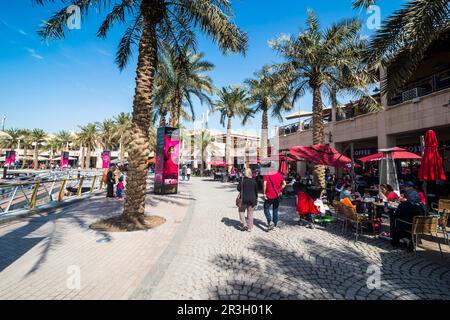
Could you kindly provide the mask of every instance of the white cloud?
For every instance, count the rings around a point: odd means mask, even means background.
[[[26,48],[26,49],[30,56],[38,60],[44,60],[44,57],[36,53],[36,50],[31,48]]]

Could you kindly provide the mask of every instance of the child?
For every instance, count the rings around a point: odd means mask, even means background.
[[[123,180],[124,180],[122,176],[119,179],[119,181],[117,185],[117,198],[122,198],[123,196],[124,184]]]

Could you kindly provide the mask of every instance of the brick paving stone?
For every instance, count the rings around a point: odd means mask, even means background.
[[[57,214],[49,213],[20,220],[0,227],[0,299],[18,299],[22,297],[28,299],[127,299],[138,287],[150,268],[157,260],[176,233],[178,225],[174,224],[174,220],[183,221],[190,201],[188,191],[181,185],[181,194],[170,197],[174,203],[167,202],[168,198],[148,197],[146,213],[159,215],[167,218],[167,222],[163,225],[147,232],[113,233],[108,236],[101,232],[96,232],[87,228],[91,223],[100,219],[121,213],[124,201],[107,199],[101,195],[67,207]],[[79,266],[81,273],[81,291],[68,290],[66,282],[70,275],[67,271],[69,266]],[[97,243],[98,239],[110,239],[105,243]]]

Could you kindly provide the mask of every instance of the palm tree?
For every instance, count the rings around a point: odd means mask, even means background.
[[[111,150],[114,144],[115,137],[117,137],[116,130],[116,125],[113,119],[107,119],[102,122],[98,123],[96,123],[99,133],[100,131],[99,139],[100,137],[100,142],[105,149],[107,150]]]
[[[230,170],[232,165],[231,160],[231,147],[232,143],[231,139],[232,119],[236,117],[240,117],[244,119],[247,119],[252,110],[248,108],[250,102],[247,96],[247,91],[239,86],[227,86],[229,87],[224,87],[217,93],[218,99],[214,103],[214,111],[220,112],[220,122],[224,127],[227,120],[227,130],[225,154],[228,170]]]
[[[286,61],[278,65],[278,81],[284,81],[292,90],[292,104],[309,89],[313,94],[313,144],[325,144],[322,91],[331,83],[338,88],[343,88],[348,85],[350,79],[356,83],[356,79],[362,68],[352,68],[360,62],[361,47],[354,47],[355,40],[360,37],[359,32],[361,28],[360,22],[354,19],[344,20],[333,25],[325,30],[321,30],[320,24],[313,12],[309,10],[306,30],[295,36],[287,37],[283,36],[276,40],[271,42],[271,46],[280,53]],[[320,185],[325,186],[325,166],[315,165],[314,172],[316,180]],[[347,77],[339,77],[344,69]]]
[[[149,131],[149,140],[150,152],[152,153],[156,152],[157,138],[157,132],[156,128],[152,126]]]
[[[61,131],[56,135],[56,139],[62,144],[63,148],[67,151],[69,151],[70,143],[73,142],[73,138],[70,132],[66,131]]]
[[[19,147],[19,143],[21,136],[21,131],[18,129],[13,128],[5,130],[5,133],[9,136],[0,140],[0,144],[1,148],[10,149],[14,149]]]
[[[127,23],[127,27],[124,35],[120,42],[116,57],[116,62],[122,71],[131,57],[133,45],[138,45],[138,63],[136,73],[136,85],[133,105],[132,136],[130,150],[133,155],[129,162],[129,169],[127,175],[127,191],[124,204],[123,219],[138,229],[143,228],[145,205],[147,173],[147,168],[146,164],[149,152],[148,133],[151,121],[152,101],[155,73],[158,62],[158,49],[161,43],[168,43],[175,48],[183,48],[189,41],[194,47],[195,29],[200,29],[216,42],[223,52],[232,52],[241,53],[245,52],[247,44],[247,36],[236,25],[231,22],[232,9],[229,0],[123,0],[119,1],[99,0],[89,0],[77,1],[73,0],[46,22],[39,34],[45,39],[62,39],[65,35],[66,22],[71,15],[67,9],[72,4],[77,4],[83,16],[95,9],[104,10],[113,7],[107,15],[98,32],[98,37],[105,38],[113,25],[117,23]],[[38,3],[42,4],[51,0],[34,0]]]
[[[268,132],[268,113],[272,109],[271,116],[282,120],[282,111],[291,109],[291,105],[287,101],[286,95],[289,95],[287,88],[282,86],[283,82],[277,80],[271,69],[272,68],[266,65],[263,69],[255,73],[255,79],[248,79],[245,81],[250,95],[249,103],[254,106],[248,116],[253,116],[255,113],[262,112],[261,139],[261,145],[260,158],[267,158]],[[246,122],[247,118],[243,120]]]
[[[53,160],[54,156],[62,149],[64,148],[64,144],[56,137],[54,137],[46,142],[45,148],[50,151],[49,152],[50,156],[50,160]]]
[[[368,60],[376,70],[383,66],[388,70],[387,78],[382,78],[381,91],[391,94],[406,83],[416,69],[419,63],[424,57],[427,50],[433,42],[443,39],[450,29],[450,4],[448,0],[409,0],[401,9],[397,10],[389,17],[384,22],[381,28],[373,37],[370,46],[370,54]],[[365,8],[378,2],[375,0],[354,0],[353,2],[355,7]]]
[[[28,150],[32,148],[33,146],[31,135],[31,131],[27,129],[20,129],[20,137],[21,137],[20,141],[21,145],[24,150],[23,159],[21,169],[25,168],[27,161],[28,154]]]
[[[46,141],[47,137],[47,135],[44,130],[40,129],[33,129],[30,134],[30,139],[34,145],[34,170],[38,170],[39,162],[39,149],[42,144]]]
[[[212,94],[213,87],[211,78],[203,73],[213,69],[214,65],[209,62],[203,60],[204,54],[202,53],[196,54],[185,48],[179,53],[172,48],[165,48],[159,62],[158,71],[155,82],[156,84],[154,96],[157,105],[160,105],[160,125],[164,122],[168,109],[170,109],[170,121],[169,125],[172,127],[179,127],[180,123],[180,117],[183,116],[183,102],[189,107],[192,119],[195,119],[194,108],[192,101],[192,96],[196,96],[202,104],[207,103],[212,104],[209,95]]]
[[[114,138],[118,140],[119,144],[119,162],[123,164],[125,160],[125,152],[128,148],[131,141],[132,131],[132,116],[128,113],[123,112],[114,118],[115,124],[115,134],[116,134]]]
[[[80,126],[80,131],[77,138],[79,144],[82,150],[85,148],[86,150],[86,156],[84,161],[85,162],[81,161],[83,168],[90,168],[91,152],[96,149],[99,142],[99,136],[97,127],[95,123],[90,123],[85,126]],[[80,159],[84,159],[81,156]]]

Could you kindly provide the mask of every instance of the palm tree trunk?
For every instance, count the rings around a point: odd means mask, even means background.
[[[321,87],[317,86],[313,88],[313,144],[316,145],[325,143],[324,135],[323,112],[322,100],[320,88]],[[314,165],[314,174],[316,182],[323,188],[325,188],[325,167],[322,165]]]
[[[176,113],[177,115],[175,99],[174,98],[171,102],[170,116],[169,125],[171,127],[175,127],[176,125]]]
[[[38,143],[36,142],[34,150],[34,170],[38,170]]]
[[[85,166],[83,166],[87,169],[91,168],[90,167],[91,157],[91,148],[89,147],[87,147],[86,157],[85,162]]]
[[[160,118],[159,127],[165,127],[166,125],[167,108],[165,105],[161,107],[160,114]]]
[[[124,147],[122,142],[120,142],[119,147],[119,161],[122,165],[124,162]]]
[[[232,120],[231,116],[228,116],[227,134],[226,137],[226,146],[225,151],[226,149],[225,155],[227,167],[227,171],[230,172],[232,164],[231,163],[231,142],[232,144],[231,137]]]
[[[78,164],[83,170],[84,168],[85,163],[84,156],[84,148],[85,147],[81,146],[79,151],[79,155]]]
[[[133,105],[132,134],[131,142],[129,148],[131,156],[129,158],[129,169],[127,175],[127,191],[125,197],[124,209],[123,214],[124,220],[134,224],[135,228],[142,228],[144,223],[145,202],[147,182],[147,161],[149,154],[149,130],[151,123],[151,116],[152,102],[151,98],[157,60],[157,47],[156,26],[161,20],[163,15],[164,5],[163,0],[155,0],[141,2],[141,12],[143,12],[145,23],[140,41],[138,63],[136,74],[136,87]]]
[[[268,154],[267,145],[268,147],[268,113],[267,109],[263,109],[262,117],[261,136],[261,143],[260,158],[267,158]]]
[[[26,159],[28,155],[28,150],[26,146],[24,148],[24,153],[23,158],[24,156],[22,163],[21,169],[24,169],[26,164]]]
[[[178,128],[180,124],[181,110],[182,107],[181,102],[182,102],[180,97],[178,93],[177,95],[176,93],[174,101],[175,107],[175,116],[174,127]]]

